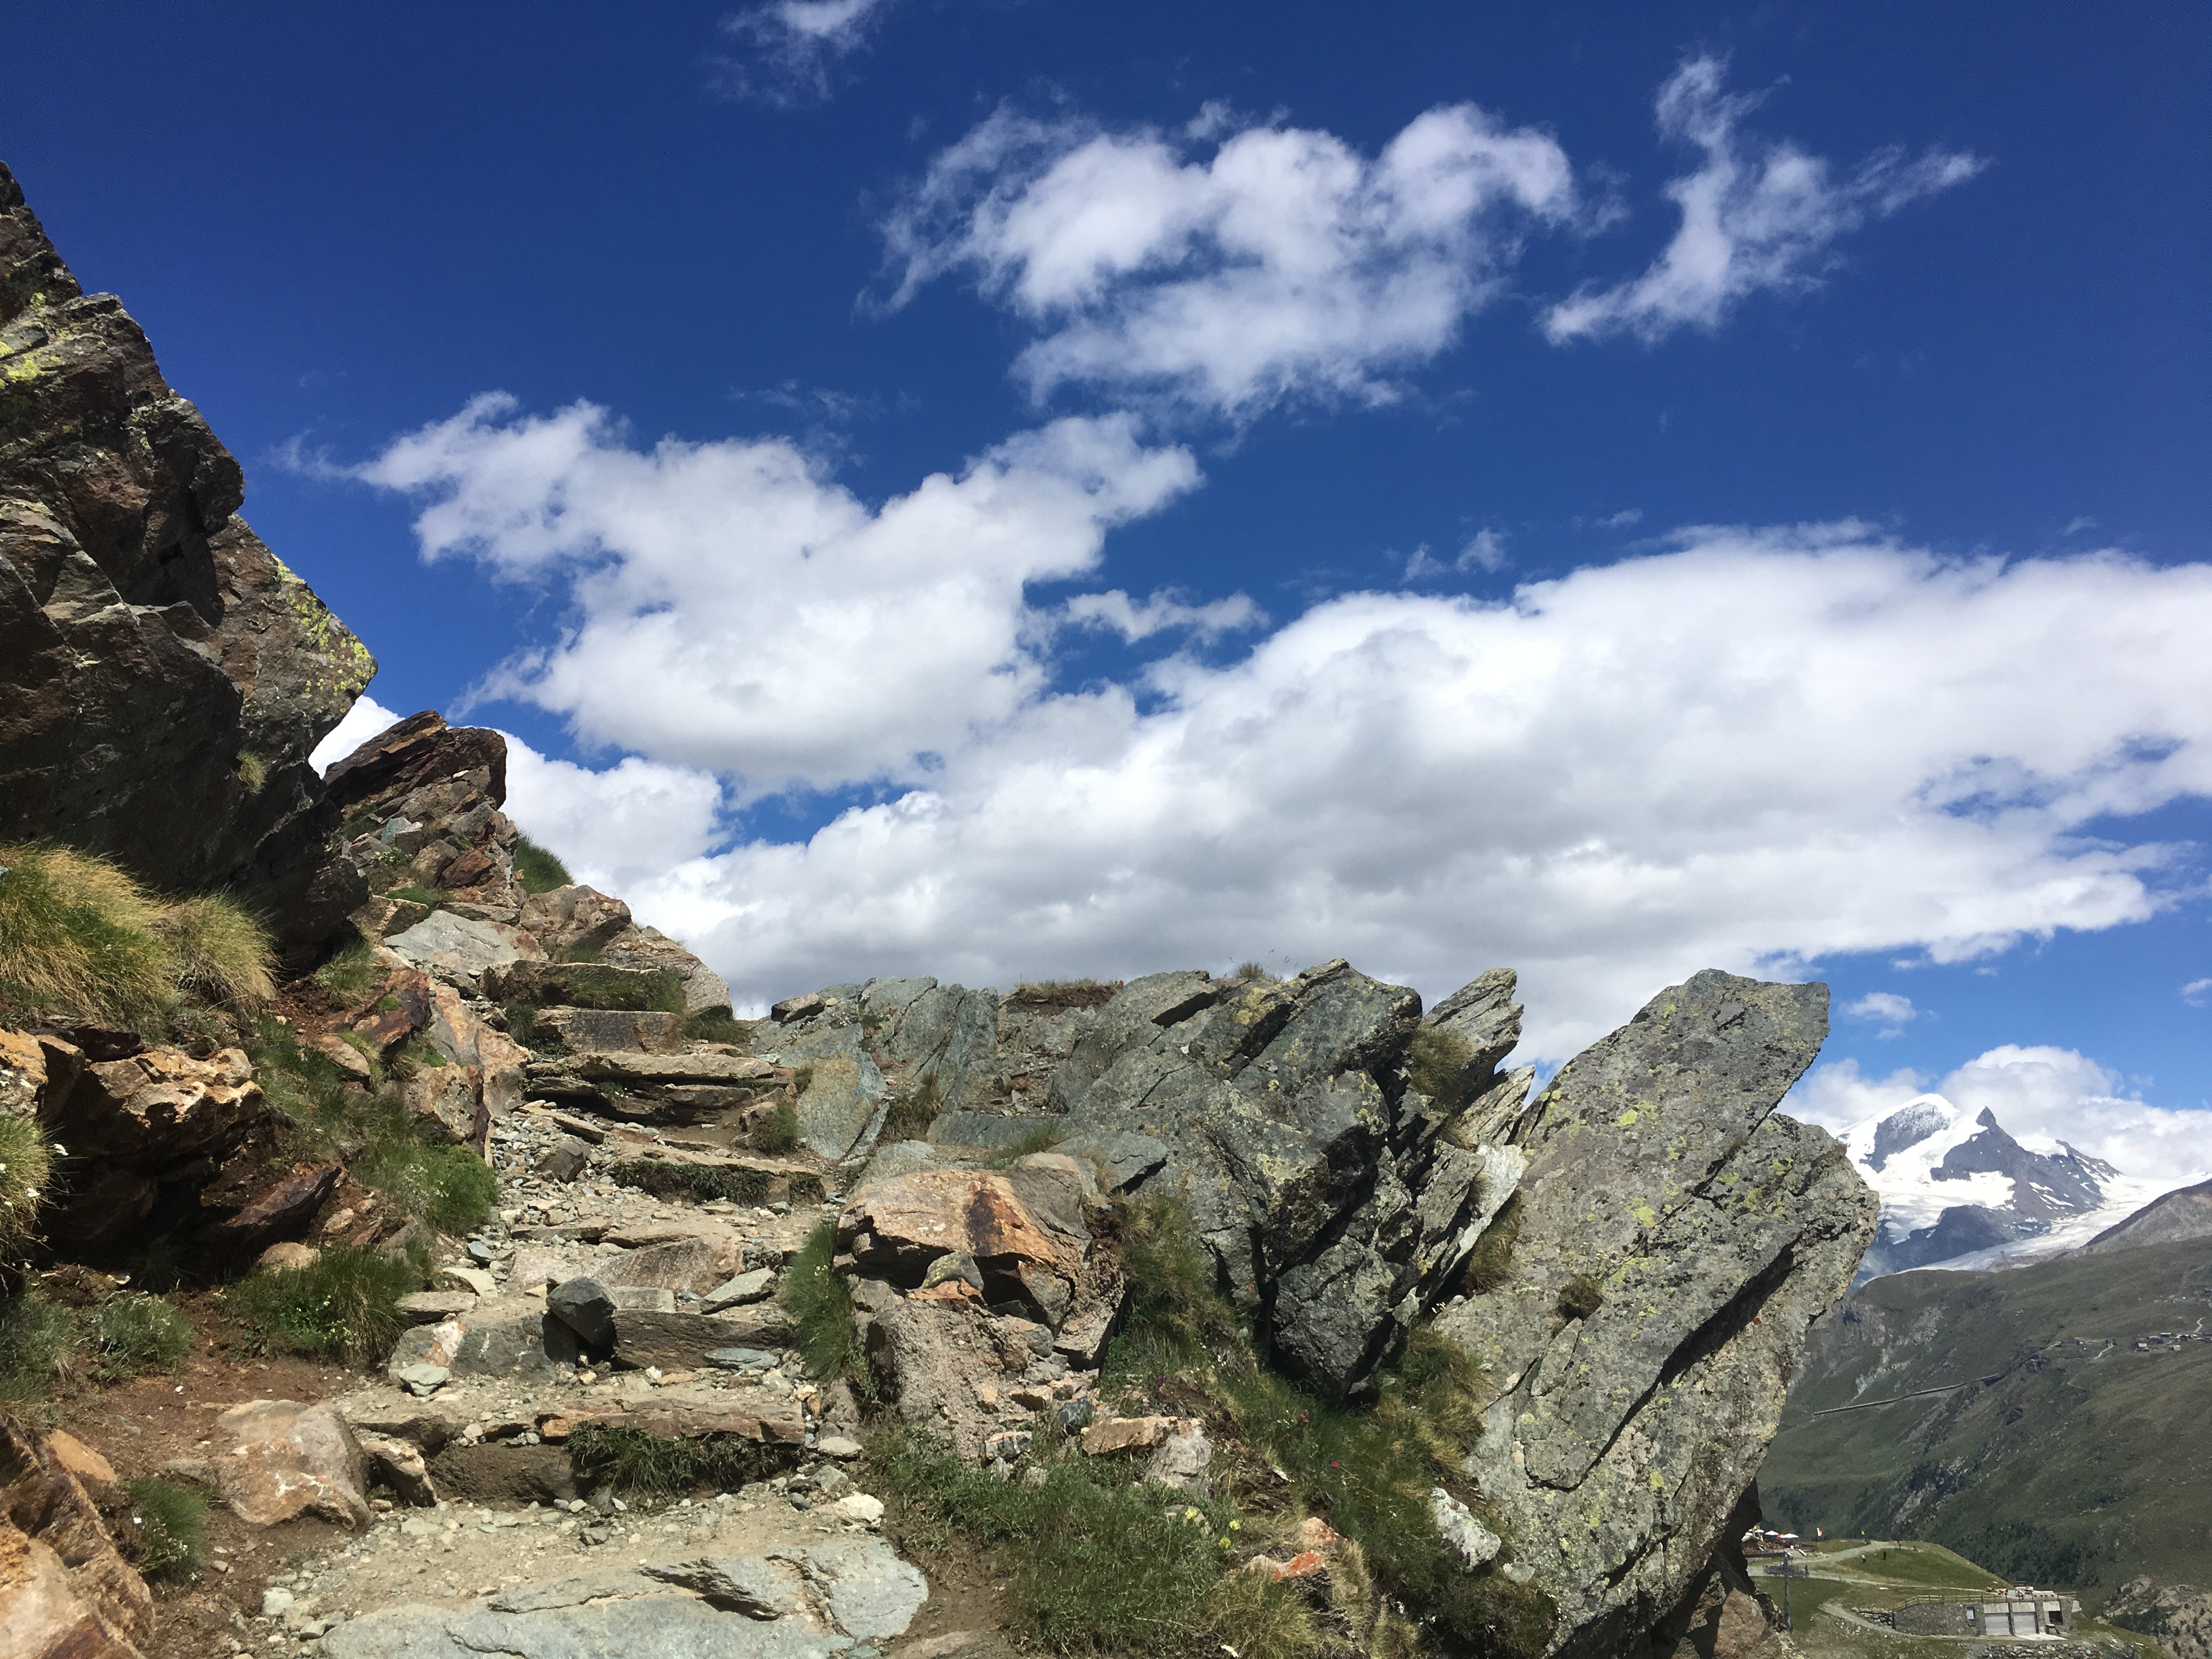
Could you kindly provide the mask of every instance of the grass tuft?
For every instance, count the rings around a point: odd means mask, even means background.
[[[1322,1648],[1322,1638],[1310,1607],[1293,1588],[1261,1574],[1242,1571],[1225,1571],[1206,1595],[1197,1613],[1196,1627],[1218,1647],[1231,1648],[1241,1659],[1304,1659]]]
[[[382,1358],[406,1323],[397,1308],[398,1298],[419,1287],[420,1279],[413,1266],[367,1251],[331,1247],[305,1267],[285,1273],[256,1272],[228,1289],[224,1299],[257,1345],[353,1363],[372,1363]]]
[[[1239,964],[1228,977],[1236,981],[1266,983],[1280,982],[1280,976],[1270,970],[1261,963],[1256,960],[1249,960]]]
[[[998,1150],[988,1161],[988,1167],[1003,1170],[1021,1158],[1048,1151],[1068,1136],[1071,1132],[1065,1121],[1041,1124],[1025,1132],[1014,1141]]]
[[[313,975],[314,980],[338,1005],[352,1007],[366,1000],[383,975],[370,941],[357,933],[341,945]]]
[[[526,836],[519,837],[514,848],[513,861],[514,874],[527,894],[538,894],[574,884],[574,878],[561,858]]]
[[[1453,1107],[1460,1103],[1458,1097],[1462,1077],[1474,1056],[1474,1049],[1464,1039],[1434,1027],[1423,1026],[1416,1031],[1407,1049],[1406,1064],[1411,1087],[1437,1103]]]
[[[729,1043],[739,1047],[749,1046],[751,1029],[737,1020],[728,1009],[717,1007],[686,1017],[683,1028],[684,1035],[689,1039]]]
[[[1511,1277],[1513,1253],[1522,1220],[1522,1200],[1517,1191],[1503,1206],[1479,1237],[1462,1272],[1462,1286],[1464,1292],[1471,1295],[1489,1293],[1504,1285]]]
[[[0,986],[30,1005],[59,1016],[135,1030],[155,1023],[174,991],[169,951],[157,929],[162,906],[144,887],[110,861],[50,844],[0,845]]]
[[[713,1434],[685,1438],[663,1437],[634,1427],[587,1422],[573,1430],[566,1443],[578,1483],[589,1490],[606,1489],[619,1494],[661,1495],[708,1490],[733,1491],[749,1482],[765,1480],[797,1462],[796,1449],[774,1447],[738,1435]]]
[[[0,1258],[13,1259],[34,1233],[36,1214],[48,1187],[55,1152],[44,1128],[33,1119],[0,1114]]]
[[[180,1310],[155,1295],[125,1291],[102,1303],[94,1318],[94,1373],[103,1382],[121,1380],[154,1370],[174,1371],[179,1369],[194,1340],[191,1322]]]
[[[809,1375],[821,1381],[846,1380],[867,1398],[874,1395],[873,1378],[854,1340],[852,1297],[847,1280],[834,1269],[835,1224],[824,1219],[811,1230],[801,1248],[787,1262],[781,1281],[781,1298],[793,1322],[793,1345],[804,1358]]]
[[[196,1577],[204,1563],[206,1499],[190,1489],[155,1478],[139,1478],[125,1481],[116,1499],[104,1504],[111,1532],[121,1553],[147,1578],[176,1581]]]
[[[408,885],[388,890],[383,896],[392,900],[423,904],[434,909],[451,901],[453,896],[444,889]]]
[[[908,1537],[933,1527],[975,1537],[998,1553],[1013,1611],[1042,1645],[1055,1652],[1169,1653],[1192,1650],[1209,1624],[1207,1602],[1231,1564],[1240,1558],[1242,1517],[1233,1505],[1139,1485],[1114,1460],[1070,1459],[1045,1464],[1044,1485],[1000,1481],[985,1470],[969,1468],[933,1440],[903,1428],[888,1432],[874,1447],[870,1470],[878,1488],[898,1498],[907,1508]]]
[[[233,900],[213,895],[164,902],[109,860],[47,843],[0,846],[0,991],[58,1021],[81,1020],[159,1035],[167,1031],[181,999],[249,1010],[273,995],[272,953],[265,931]]]
[[[777,1103],[757,1133],[756,1141],[758,1149],[766,1153],[778,1156],[790,1152],[799,1146],[800,1138],[800,1124],[794,1107],[788,1101]]]
[[[80,1335],[78,1323],[70,1310],[28,1289],[11,1297],[0,1298],[0,1402],[25,1406],[44,1401],[75,1372]]]
[[[385,1194],[400,1212],[449,1234],[466,1232],[488,1218],[497,1197],[496,1177],[481,1158],[465,1147],[427,1145],[404,1109],[389,1097],[368,1097],[346,1087],[353,1079],[327,1057],[301,1045],[291,1027],[264,1019],[248,1053],[267,1100],[288,1120],[287,1139],[296,1156],[343,1158],[353,1177]]]
[[[1557,1303],[1558,1312],[1565,1319],[1585,1318],[1597,1311],[1603,1303],[1602,1291],[1595,1279],[1586,1274],[1571,1278],[1559,1290]]]
[[[274,953],[267,932],[234,900],[214,895],[185,900],[169,907],[158,925],[171,950],[176,985],[212,1004],[250,1011],[266,1003],[275,995]]]
[[[688,1199],[699,1202],[720,1200],[756,1206],[767,1198],[775,1180],[768,1172],[753,1169],[684,1164],[640,1159],[626,1161],[611,1166],[606,1174],[616,1184],[670,1199]]]
[[[235,774],[249,794],[259,794],[265,786],[269,771],[268,762],[262,757],[252,750],[241,750],[235,760]]]
[[[923,1139],[942,1109],[942,1086],[935,1072],[925,1073],[918,1082],[896,1097],[889,1109],[878,1139],[881,1143]]]
[[[1548,1640],[1556,1610],[1539,1589],[1514,1584],[1496,1566],[1472,1574],[1435,1529],[1427,1504],[1432,1487],[1457,1491],[1496,1530],[1503,1528],[1465,1488],[1459,1464],[1477,1419],[1472,1388],[1478,1373],[1474,1359],[1430,1328],[1415,1334],[1396,1370],[1380,1378],[1377,1401],[1365,1410],[1334,1409],[1261,1364],[1180,1209],[1156,1199],[1125,1211],[1121,1224],[1123,1266],[1130,1287],[1130,1320],[1109,1346],[1102,1387],[1129,1392],[1198,1391],[1232,1433],[1288,1475],[1295,1498],[1360,1546],[1378,1587],[1433,1629],[1445,1650],[1516,1656],[1540,1655]]]

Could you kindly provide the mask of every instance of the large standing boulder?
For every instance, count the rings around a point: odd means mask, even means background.
[[[1443,1311],[1436,1327],[1480,1360],[1483,1430],[1466,1464],[1517,1566],[1558,1606],[1553,1653],[1593,1658],[1626,1651],[1695,1590],[1765,1451],[1810,1322],[1843,1293],[1875,1228],[1877,1204],[1830,1136],[1772,1111],[1817,1052],[1826,1031],[1826,987],[1764,983],[1709,970],[1662,993],[1630,1023],[1568,1064],[1531,1109],[1518,1146],[1529,1160],[1516,1200],[1513,1246],[1503,1282]]]
[[[239,519],[243,473],[193,406],[167,386],[144,336],[112,295],[84,295],[30,210],[13,175],[0,165],[0,839],[51,839],[110,854],[158,889],[232,890],[272,921],[288,960],[305,963],[368,895],[335,843],[339,817],[307,759],[376,672],[369,653]]]

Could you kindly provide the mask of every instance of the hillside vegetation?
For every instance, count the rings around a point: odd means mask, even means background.
[[[1802,1533],[1938,1540],[2011,1579],[2075,1591],[2094,1609],[2136,1575],[2198,1581],[2212,1553],[2212,1465],[2189,1443],[2212,1414],[2212,1341],[2156,1340],[2160,1334],[2212,1334],[2212,1240],[2194,1240],[1993,1273],[1913,1273],[1877,1279],[1856,1292],[1818,1325],[1759,1482],[1769,1520]],[[1878,1401],[1962,1382],[1957,1390],[1819,1417],[1814,1413],[1856,1401]]]

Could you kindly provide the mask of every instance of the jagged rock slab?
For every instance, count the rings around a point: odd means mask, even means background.
[[[541,1009],[532,1024],[531,1038],[538,1043],[558,1042],[572,1049],[594,1051],[635,1051],[665,1054],[681,1052],[684,1043],[681,1017],[665,1012],[555,1007]]]
[[[1825,986],[1768,984],[1710,971],[1662,993],[1626,1025],[1569,1063],[1532,1109],[1520,1146],[1530,1161],[1520,1188],[1519,1231],[1506,1282],[1440,1314],[1436,1327],[1483,1364],[1483,1431],[1466,1464],[1513,1562],[1558,1604],[1553,1652],[1591,1659],[1626,1650],[1694,1589],[1764,1454],[1810,1322],[1840,1296],[1874,1230],[1875,1203],[1831,1137],[1771,1112],[1816,1053],[1826,1030]]]
[[[336,844],[339,815],[307,758],[376,672],[368,650],[237,516],[245,493],[241,470],[193,407],[165,383],[146,337],[112,295],[83,295],[3,165],[0,167],[0,839],[50,840],[106,851],[162,891],[230,890],[273,923],[288,964],[305,967],[368,891]]]
[[[1408,988],[1380,983],[1336,960],[1283,981],[1218,981],[1195,969],[1133,980],[1101,1009],[1050,1082],[1049,1104],[1065,1112],[1070,1145],[1116,1147],[1136,1166],[1118,1176],[1127,1185],[1153,1158],[1146,1140],[1166,1149],[1147,1185],[1159,1184],[1179,1194],[1232,1297],[1254,1317],[1275,1358],[1334,1400],[1360,1393],[1412,1324],[1449,1281],[1473,1237],[1468,1224],[1485,1200],[1475,1182],[1456,1182],[1454,1205],[1422,1204],[1441,1163],[1447,1178],[1455,1157],[1438,1152],[1448,1116],[1405,1085],[1401,1060],[1419,1024],[1419,998]]]
[[[386,947],[411,966],[465,988],[475,989],[486,969],[544,955],[535,940],[518,928],[495,923],[471,921],[440,908],[411,927],[385,940]]]

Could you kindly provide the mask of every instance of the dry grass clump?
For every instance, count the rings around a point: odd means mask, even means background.
[[[48,1183],[54,1152],[45,1132],[34,1119],[0,1114],[0,1261],[12,1261],[33,1231],[33,1218]]]
[[[111,860],[61,846],[0,843],[0,991],[55,1018],[158,1032],[180,1000],[250,1011],[273,995],[272,955],[267,933],[236,902],[216,894],[170,901],[157,896]]]

